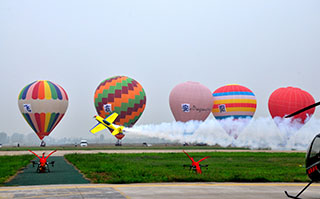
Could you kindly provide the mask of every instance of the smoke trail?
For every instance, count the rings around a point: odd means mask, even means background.
[[[231,119],[229,120],[225,120],[222,124],[218,121],[214,119],[209,119],[203,122],[195,121],[191,121],[184,123],[180,122],[164,123],[153,125],[141,125],[130,129],[126,129],[127,132],[138,136],[142,136],[165,139],[172,142],[185,143],[206,143],[209,145],[213,145],[217,144],[224,147],[228,146],[243,147],[247,147],[255,149],[260,148],[305,150],[313,138],[320,130],[320,119],[313,118],[303,126],[298,123],[290,123],[288,119],[283,119],[279,118],[274,121],[270,118],[253,118],[250,122],[246,121],[240,122],[236,122]],[[229,126],[233,129],[244,129],[241,131],[236,132],[238,136],[236,140],[234,135],[229,135],[222,126]]]

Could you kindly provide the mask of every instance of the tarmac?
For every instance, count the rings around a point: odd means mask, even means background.
[[[148,198],[159,199],[205,199],[209,198],[226,199],[276,199],[287,198],[283,191],[286,190],[293,195],[297,194],[307,183],[155,183],[147,184],[121,184],[117,185],[111,184],[87,184],[65,185],[53,185],[31,186],[5,187],[0,187],[0,198],[26,198],[67,199],[101,198],[110,199],[144,199]],[[310,199],[320,198],[320,184],[312,184],[301,196],[301,198]]]
[[[81,174],[70,164],[61,156],[56,156],[54,157],[49,157],[48,160],[49,163],[54,161],[53,167],[51,163],[48,166],[51,172],[40,173],[36,172],[37,168],[36,164],[33,168],[33,164],[30,164],[20,172],[13,178],[4,185],[8,185],[22,186],[29,185],[34,185],[69,184],[87,184],[91,182],[84,178],[82,174]],[[36,157],[34,161],[39,161]]]

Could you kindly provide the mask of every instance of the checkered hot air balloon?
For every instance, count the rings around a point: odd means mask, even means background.
[[[223,86],[219,88],[213,92],[213,99],[214,103],[213,107],[212,112],[214,116],[222,125],[229,135],[231,135],[235,138],[237,138],[240,131],[245,127],[248,122],[253,116],[255,112],[257,104],[256,98],[253,92],[249,89],[243,86],[235,84]]]
[[[146,95],[144,90],[140,84],[135,80],[131,78],[124,76],[115,76],[105,80],[100,83],[95,92],[94,97],[94,102],[96,110],[99,116],[104,118],[108,116],[114,112],[118,113],[119,117],[115,120],[115,124],[127,127],[131,127],[135,124],[142,114],[145,108],[146,104]],[[121,139],[125,136],[121,133],[116,135],[117,139]]]
[[[18,103],[19,109],[25,119],[30,126],[41,140],[46,136],[48,136],[61,120],[65,114],[68,106],[68,98],[67,94],[63,88],[57,84],[50,81],[44,80],[40,80],[29,84],[22,89],[18,97]]]

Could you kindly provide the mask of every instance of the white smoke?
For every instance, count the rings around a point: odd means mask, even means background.
[[[195,121],[190,121],[185,123],[179,122],[165,123],[153,125],[141,125],[125,130],[129,133],[134,135],[165,139],[172,142],[185,143],[205,143],[209,145],[219,145],[223,147],[229,146],[240,147],[248,147],[253,149],[264,148],[268,148],[276,150],[294,149],[295,150],[306,150],[313,137],[320,131],[320,119],[313,118],[303,126],[298,122],[291,123],[289,119],[276,118],[275,121],[271,118],[254,118],[250,121],[246,120],[242,122],[231,120],[225,120],[221,123],[214,119],[209,119],[203,122]],[[230,126],[233,129],[242,129],[242,131],[235,131],[238,137],[235,140],[235,136],[233,134],[229,135],[222,127]]]

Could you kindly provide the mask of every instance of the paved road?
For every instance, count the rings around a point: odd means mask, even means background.
[[[122,185],[100,184],[72,185],[58,185],[36,186],[3,187],[0,187],[0,198],[56,198],[74,199],[93,198],[104,198],[127,199],[143,199],[147,198],[160,199],[205,199],[209,198],[226,199],[277,199],[286,198],[286,197],[283,191],[286,190],[293,194],[298,193],[305,185],[305,183],[159,183],[155,184],[130,184]],[[320,198],[320,184],[313,184],[307,191],[301,195],[302,198],[307,199],[311,199]]]

